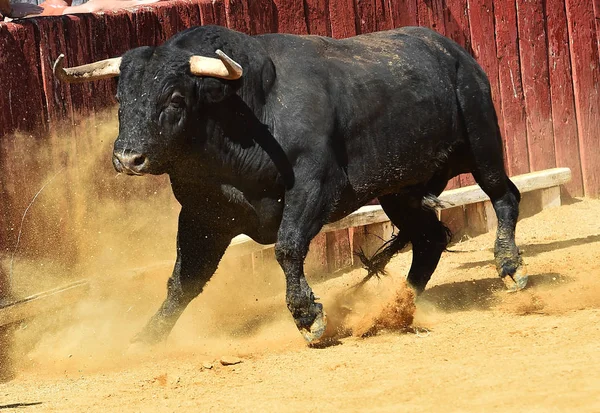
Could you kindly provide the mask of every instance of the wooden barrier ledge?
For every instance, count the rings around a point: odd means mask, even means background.
[[[537,190],[541,191],[541,204],[542,209],[561,205],[560,186],[570,181],[571,177],[571,172],[569,168],[555,168],[511,177],[512,181],[523,194]],[[496,224],[495,214],[488,197],[478,185],[464,187],[445,191],[438,197],[442,204],[441,209],[446,209],[484,202],[484,213],[485,227],[489,232]],[[380,205],[369,205],[359,209],[341,220],[325,225],[321,232],[324,233],[344,229],[386,222],[390,221]],[[256,243],[249,237],[241,234],[233,239],[227,251],[227,257],[238,257],[274,247],[272,245],[264,245]]]
[[[25,319],[30,318],[42,312],[46,312],[72,304],[78,301],[87,293],[89,285],[88,280],[80,280],[64,286],[36,294],[30,296],[16,301],[0,305],[0,327],[18,322]]]

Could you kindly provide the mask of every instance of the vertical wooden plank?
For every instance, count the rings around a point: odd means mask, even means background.
[[[227,27],[234,30],[239,31],[243,33],[250,34],[249,13],[247,0],[225,0],[225,6],[227,21]]]
[[[90,44],[89,57],[88,62],[119,56],[130,48],[137,47],[138,42],[133,20],[130,13],[124,12],[119,12],[120,18],[125,19],[130,23],[124,24],[119,27],[131,27],[131,32],[124,31],[122,35],[128,38],[117,37],[116,30],[109,32],[109,27],[106,20],[103,15],[95,13],[87,15],[89,27],[88,37]],[[118,79],[110,79],[91,82],[91,86],[94,99],[94,111],[98,112],[110,105],[116,103],[115,96]],[[116,35],[113,40],[112,35]]]
[[[363,250],[361,251],[370,259],[384,243],[390,239],[394,231],[394,226],[389,221],[387,222],[379,223],[367,225],[359,228],[355,228],[353,232],[352,249],[352,253]],[[358,258],[354,256],[354,265],[361,268],[362,264]]]
[[[471,47],[473,55],[486,73],[489,79],[495,108],[502,129],[503,122],[499,86],[498,61],[495,37],[494,35],[496,31],[495,26],[493,8],[493,0],[468,0],[468,6],[469,20],[473,23],[469,25],[471,42]]]
[[[305,16],[303,1],[273,0],[276,6],[277,12],[277,24],[278,22],[277,32],[282,33],[289,33],[302,35],[303,34],[308,34],[308,28]]]
[[[200,9],[200,19],[203,26],[210,25],[227,26],[227,14],[225,4],[225,0],[200,0],[200,3],[198,5]]]
[[[328,232],[326,234],[328,272],[332,273],[341,269],[349,267],[352,265],[352,253],[348,229]]]
[[[200,20],[198,7],[191,1],[179,1],[169,2],[161,2],[154,4],[152,8],[157,17],[161,35],[161,43],[163,43],[177,33],[191,26],[199,24]]]
[[[0,107],[4,109],[0,115],[0,136],[16,130],[27,131],[44,130],[46,126],[46,109],[44,103],[39,54],[35,34],[35,27],[32,22],[28,21],[18,24],[0,24],[0,60],[4,69],[0,73]]]
[[[390,7],[391,13],[392,24],[394,28],[408,26],[418,26],[418,9],[417,0],[397,0],[392,2]]]
[[[506,148],[506,162],[509,175],[515,175],[530,172],[527,142],[527,132],[521,76],[518,45],[516,8],[514,0],[495,1],[495,21],[498,64],[500,93],[502,105],[504,140]]]
[[[583,196],[583,181],[579,151],[577,124],[574,102],[573,81],[571,73],[571,67],[569,47],[569,40],[564,0],[546,0],[546,17],[548,44],[548,59],[553,128],[555,140],[556,162],[558,166],[571,168],[572,180],[563,186],[570,196]]]
[[[441,210],[440,219],[451,231],[453,235],[452,242],[457,242],[466,230],[466,223],[465,208],[462,206]]]
[[[356,253],[362,250],[365,250],[367,243],[367,237],[364,226],[354,227],[351,233],[351,241],[352,263],[352,268],[358,268],[362,267],[362,264]]]
[[[273,2],[270,0],[250,0],[248,4],[250,16],[250,30],[252,34],[272,33],[277,31],[277,22],[275,16],[276,11]]]
[[[108,43],[107,55],[111,57],[120,56],[132,48],[137,47],[137,42],[134,43],[135,31],[130,15],[126,12],[108,12],[104,14],[106,25],[106,32]]]
[[[329,0],[329,8],[331,27],[331,35],[335,38],[345,38],[353,36],[357,34],[356,19],[354,4],[353,0]]]
[[[70,61],[75,65],[80,65],[88,63],[94,58],[90,54],[90,45],[87,36],[89,29],[88,21],[85,16],[70,15],[65,17],[65,36],[66,48],[64,52],[69,54]],[[74,118],[76,117],[88,115],[93,112],[94,104],[94,97],[92,87],[92,82],[76,84],[70,84],[71,99],[72,101]]]
[[[393,28],[393,25],[391,13],[391,0],[375,0],[375,20],[376,26],[375,30],[378,31],[389,30]]]
[[[217,24],[213,5],[212,0],[200,0],[198,4],[199,9],[200,13],[201,25],[213,25]]]
[[[598,47],[598,52],[600,55],[600,0],[593,0],[594,14],[595,15],[596,29],[597,38],[596,42]]]
[[[306,276],[313,276],[317,274],[321,274],[326,273],[328,269],[327,250],[327,243],[326,234],[320,232],[311,242],[310,247],[304,264]]]
[[[452,39],[468,51],[471,52],[470,25],[469,21],[467,0],[446,0],[446,7],[443,11],[444,17],[445,32],[448,37]]]
[[[213,11],[214,21],[212,24],[223,26],[227,26],[226,13],[226,9],[224,0],[212,0]]]
[[[422,0],[418,2],[418,22],[420,26],[428,27],[443,35],[446,35],[444,13],[445,8],[442,0],[428,0],[426,1]]]
[[[331,34],[331,23],[329,19],[328,0],[305,0],[305,8],[306,18],[308,25],[308,32],[313,35],[330,36]]]
[[[138,42],[138,46],[155,46],[161,43],[161,36],[159,23],[156,15],[151,7],[138,7],[131,15],[133,24]]]
[[[573,74],[575,102],[584,188],[585,196],[600,197],[600,140],[597,135],[600,130],[600,88],[599,55],[593,5],[587,0],[566,0],[566,8],[570,41],[572,46],[570,50]]]
[[[48,122],[51,130],[57,126],[59,122],[66,119],[73,120],[70,86],[68,83],[60,82],[55,78],[52,72],[52,64],[59,54],[66,50],[65,34],[65,22],[66,18],[53,17],[44,19],[35,19],[39,37],[39,50],[42,78],[42,86],[44,91],[48,116]],[[74,57],[70,56],[66,56],[66,65],[73,65]]]
[[[468,224],[466,227],[466,231],[468,235],[472,237],[488,232],[488,227],[487,223],[486,214],[483,202],[476,202],[478,203],[470,204],[465,206],[465,213],[467,217]]]
[[[550,96],[549,76],[547,60],[547,54],[546,35],[542,0],[517,0],[517,9],[521,76],[522,76],[524,100],[527,117],[527,139],[530,169],[534,171],[548,169],[556,167]]]
[[[376,31],[375,10],[375,5],[373,0],[355,0],[357,16],[358,20],[358,30],[359,34],[366,33],[370,33]]]

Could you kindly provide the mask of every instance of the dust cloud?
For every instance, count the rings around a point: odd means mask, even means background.
[[[114,369],[166,354],[192,354],[209,359],[226,354],[242,355],[305,346],[285,305],[285,283],[282,271],[268,252],[240,258],[226,256],[204,291],[186,310],[166,343],[148,351],[131,352],[130,340],[146,323],[165,297],[166,283],[174,264],[178,203],[173,199],[167,176],[137,178],[116,174],[111,165],[112,144],[118,132],[114,110],[51,133],[49,137],[41,139],[19,134],[6,138],[2,156],[4,175],[2,180],[5,241],[0,264],[10,275],[15,297],[23,297],[83,279],[90,285],[82,298],[70,300],[57,308],[41,309],[37,317],[23,321],[16,327],[14,351],[19,370],[34,369],[39,372],[73,374]],[[366,286],[359,292],[348,287],[364,273],[356,271],[314,286],[323,297],[332,333],[337,336],[372,334],[381,329],[405,329],[411,324],[414,311],[414,298],[411,291],[401,284],[391,285],[386,280]]]

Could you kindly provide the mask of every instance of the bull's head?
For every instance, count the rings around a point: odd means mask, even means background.
[[[119,135],[114,144],[113,165],[117,171],[132,175],[141,175],[147,173],[158,174],[166,172],[173,162],[185,152],[189,143],[184,138],[186,129],[190,129],[199,118],[194,115],[202,104],[217,102],[236,89],[220,79],[236,81],[242,77],[243,71],[241,66],[220,50],[215,51],[218,58],[192,55],[161,48],[141,47],[132,50],[119,57],[71,68],[63,68],[64,55],[60,55],[53,67],[55,76],[62,81],[76,83],[121,76],[116,96],[119,103]]]

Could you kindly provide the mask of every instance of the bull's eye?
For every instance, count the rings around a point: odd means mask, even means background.
[[[178,92],[174,92],[171,97],[169,105],[174,108],[181,108],[185,107],[185,99],[183,95]]]

